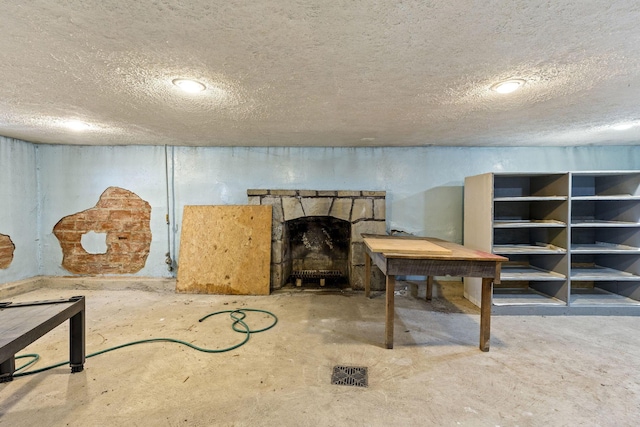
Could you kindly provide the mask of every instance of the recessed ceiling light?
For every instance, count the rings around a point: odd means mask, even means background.
[[[204,84],[194,80],[186,79],[174,79],[172,82],[173,84],[181,89],[186,92],[193,93],[204,91],[207,88]]]
[[[91,126],[85,122],[84,122],[77,120],[69,120],[64,123],[65,126],[70,129],[74,131],[82,131],[90,129]]]
[[[491,86],[491,90],[504,94],[513,92],[519,89],[524,85],[525,81],[521,79],[513,79],[497,83]]]

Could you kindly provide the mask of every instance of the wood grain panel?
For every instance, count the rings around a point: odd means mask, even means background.
[[[270,273],[272,206],[254,206],[229,205],[225,206],[184,206],[176,292],[193,293],[251,295],[268,295],[270,287]]]
[[[430,255],[434,254],[447,255],[453,252],[449,249],[445,248],[427,240],[392,238],[387,237],[385,238],[369,238],[365,239],[365,243],[373,252],[382,253],[413,254],[421,254]]]

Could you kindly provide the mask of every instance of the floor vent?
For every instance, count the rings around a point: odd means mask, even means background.
[[[339,385],[343,385],[361,387],[368,387],[368,368],[364,367],[338,366],[334,366],[331,381],[332,384]]]

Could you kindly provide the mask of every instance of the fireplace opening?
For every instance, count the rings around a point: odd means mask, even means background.
[[[276,290],[300,282],[306,282],[316,288],[324,282],[340,286],[340,290],[347,288],[358,290],[364,289],[366,273],[366,253],[362,234],[386,234],[386,193],[382,191],[354,190],[297,190],[275,189],[256,189],[247,191],[249,205],[272,205],[271,285],[271,289]],[[313,221],[323,217],[325,231],[330,235],[333,248],[326,255],[331,255],[333,265],[304,268],[298,266],[305,257],[299,259],[298,252],[305,252],[309,249],[304,247],[300,230],[308,223],[302,218],[309,218]],[[374,268],[371,272],[371,290],[385,290],[385,277]],[[297,245],[303,245],[303,250],[290,243],[290,233],[298,234]],[[293,267],[292,248],[296,254],[296,271]],[[306,264],[310,257],[306,257]]]
[[[289,283],[294,284],[298,287],[342,287],[349,284],[349,256],[351,229],[351,222],[328,216],[308,216],[286,221],[284,233],[288,238],[287,258],[285,267],[288,272]]]

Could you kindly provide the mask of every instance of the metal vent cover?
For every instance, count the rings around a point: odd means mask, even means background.
[[[343,385],[361,387],[368,387],[368,368],[365,367],[342,366],[338,365],[333,367],[333,372],[331,380],[331,383],[337,385]]]

